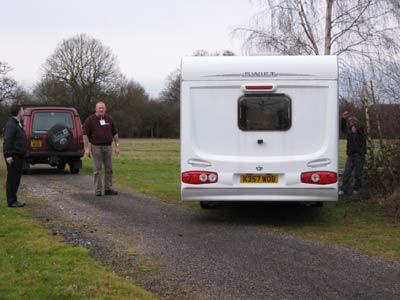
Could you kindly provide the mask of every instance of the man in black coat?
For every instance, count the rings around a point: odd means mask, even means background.
[[[349,188],[353,170],[354,170],[354,181],[353,194],[358,194],[361,187],[362,173],[364,165],[365,160],[366,148],[366,139],[363,126],[359,122],[356,117],[349,117],[349,113],[345,111],[342,116],[341,121],[341,130],[346,134],[347,142],[347,148],[346,150],[347,156],[343,178],[342,186],[339,192],[339,196],[347,193]]]
[[[10,109],[11,113],[11,117],[6,124],[4,131],[3,152],[7,167],[7,175],[6,190],[7,202],[9,207],[16,208],[25,206],[25,203],[22,203],[17,200],[17,193],[20,183],[24,158],[26,151],[27,140],[21,121],[24,114],[23,108],[17,104],[13,104]]]

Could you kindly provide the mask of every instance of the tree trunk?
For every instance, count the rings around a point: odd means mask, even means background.
[[[383,157],[388,158],[382,161],[385,169],[389,176],[388,181],[389,179],[390,185],[390,189],[393,189],[393,185],[395,177],[390,162],[392,159],[392,157],[390,157],[384,142],[381,127],[381,120],[380,115],[377,110],[376,107],[376,101],[373,84],[373,83],[372,79],[370,82],[371,92],[371,96],[373,103],[372,107],[373,107],[377,124],[377,128],[380,146],[380,150]]]
[[[326,7],[325,26],[325,43],[324,55],[330,55],[331,53],[331,46],[332,26],[332,11],[333,1],[335,0],[326,0]]]
[[[381,120],[380,115],[377,110],[376,107],[376,101],[373,84],[373,83],[372,79],[370,82],[371,96],[373,104],[372,106],[375,114],[375,118],[377,123],[377,128],[378,136],[380,144],[381,151],[385,150],[384,149],[384,145],[382,132],[381,127]]]
[[[369,102],[368,104],[369,101],[367,93],[367,86],[365,81],[363,81],[362,88],[362,99],[364,111],[365,119],[365,131],[369,153],[370,153],[370,157],[374,160],[374,149],[371,137],[370,130],[371,126],[370,125]]]

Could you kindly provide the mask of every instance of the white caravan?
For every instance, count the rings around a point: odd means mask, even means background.
[[[337,201],[338,183],[338,66],[336,56],[259,56],[239,57],[186,57],[182,59],[181,77],[181,196],[183,200],[200,201],[201,207],[208,207],[216,202],[225,201],[295,201],[315,203],[321,205],[325,201]]]

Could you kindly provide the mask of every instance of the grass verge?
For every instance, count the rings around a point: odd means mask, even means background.
[[[352,247],[385,259],[400,259],[400,227],[392,218],[386,217],[387,206],[358,199],[347,198],[346,200],[335,203],[327,203],[323,209],[309,209],[305,208],[292,214],[287,212],[279,213],[281,218],[277,219],[273,215],[276,211],[264,211],[260,223],[282,231],[298,235],[302,237],[319,239],[331,243]],[[163,139],[122,139],[121,144],[122,155],[114,160],[114,181],[122,185],[153,197],[188,208],[192,210],[197,209],[198,203],[180,202],[179,140]],[[345,150],[346,142],[341,140],[339,146],[339,167],[344,168],[346,156]],[[89,173],[93,171],[90,159],[84,158],[84,170]],[[228,218],[233,217],[222,209],[211,213],[223,215]]]
[[[72,246],[62,242],[61,238],[52,235],[31,218],[27,208],[19,209],[7,209],[4,191],[0,196],[0,299],[116,299],[139,299],[144,300],[155,299],[154,295],[135,285],[130,281],[115,274],[90,258],[86,249]],[[0,182],[5,182],[4,169],[0,169]]]
[[[394,222],[394,219],[387,217],[387,207],[370,201],[342,201],[335,203],[326,203],[323,209],[313,209],[302,212],[303,214],[274,227],[279,229],[305,238],[320,239],[332,244],[347,246],[363,251],[371,255],[386,259],[395,259],[400,260],[400,224]]]

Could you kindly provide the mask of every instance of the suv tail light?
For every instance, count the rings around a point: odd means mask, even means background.
[[[218,180],[218,174],[214,172],[198,171],[188,171],[190,172],[186,172],[182,173],[182,181],[183,183],[194,184],[205,184],[216,183]]]
[[[323,171],[317,171],[313,172],[305,172],[301,173],[301,181],[302,183],[313,184],[317,184],[321,185],[328,184],[336,183],[338,178],[337,173],[333,172]]]

